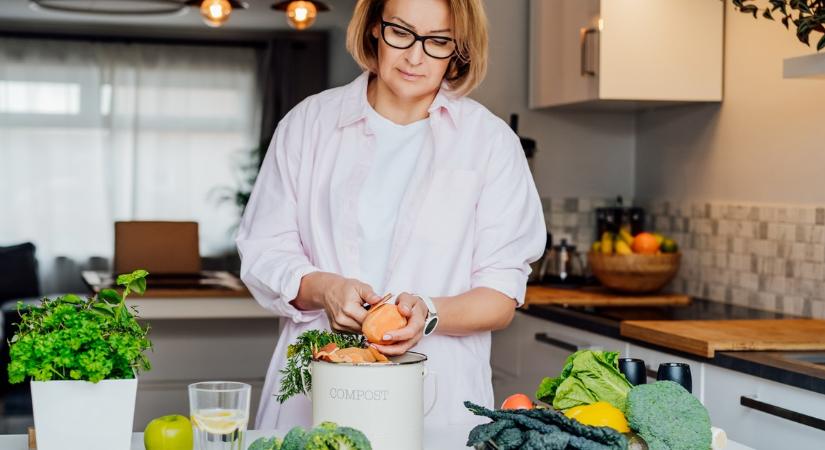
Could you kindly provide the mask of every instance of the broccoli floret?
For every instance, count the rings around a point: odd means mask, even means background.
[[[301,426],[296,426],[289,431],[284,437],[280,450],[304,450],[307,440],[307,432]]]
[[[279,450],[372,450],[371,445],[365,435],[358,430],[348,427],[338,427],[334,422],[323,422],[316,427],[308,431],[300,427],[293,428],[284,438],[282,446]]]
[[[338,447],[334,447],[338,450],[372,450],[371,444],[366,436],[360,431],[356,429],[348,427],[338,427],[335,431],[335,437]]]
[[[627,401],[627,417],[630,428],[638,433],[647,443],[650,450],[685,450],[710,449],[712,439],[710,418],[706,409],[700,402],[679,384],[671,381],[660,381],[652,384],[639,385],[631,389]]]
[[[280,450],[281,448],[282,440],[276,437],[269,438],[269,439],[262,437],[253,442],[248,448],[248,450]]]

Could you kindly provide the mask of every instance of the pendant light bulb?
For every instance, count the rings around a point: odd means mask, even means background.
[[[228,0],[203,0],[200,7],[201,14],[205,23],[211,27],[219,27],[228,21],[229,18],[232,11],[232,7]]]
[[[291,2],[287,7],[286,12],[288,23],[294,28],[298,30],[302,30],[311,26],[315,21],[317,14],[317,8],[311,1],[297,0]]]

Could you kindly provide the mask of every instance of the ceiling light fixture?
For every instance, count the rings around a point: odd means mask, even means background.
[[[29,0],[29,6],[36,10],[45,10],[68,13],[107,15],[161,15],[181,13],[185,11],[185,6],[178,0]]]
[[[248,9],[248,4],[238,0],[187,0],[185,3],[186,6],[191,6],[198,7],[205,23],[211,27],[220,27],[228,21],[231,14],[234,9]]]
[[[283,11],[285,12],[289,25],[298,30],[302,30],[310,27],[314,22],[318,12],[323,12],[330,11],[331,8],[323,2],[315,0],[284,0],[273,5],[272,9]]]

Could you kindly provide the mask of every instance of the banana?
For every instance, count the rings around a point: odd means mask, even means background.
[[[633,253],[632,249],[631,248],[626,241],[622,240],[617,240],[615,250],[616,250],[616,254],[623,255],[628,255]]]
[[[626,229],[622,228],[619,233],[619,235],[620,239],[630,247],[633,243],[633,239],[634,239],[630,232]]]
[[[613,254],[613,237],[612,233],[608,232],[604,232],[601,239],[601,252],[604,254]]]

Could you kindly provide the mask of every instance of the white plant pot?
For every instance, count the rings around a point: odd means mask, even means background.
[[[38,450],[130,450],[137,388],[137,378],[125,380],[103,380],[97,383],[82,381],[67,381],[61,380],[40,382],[31,381],[31,392]]]

